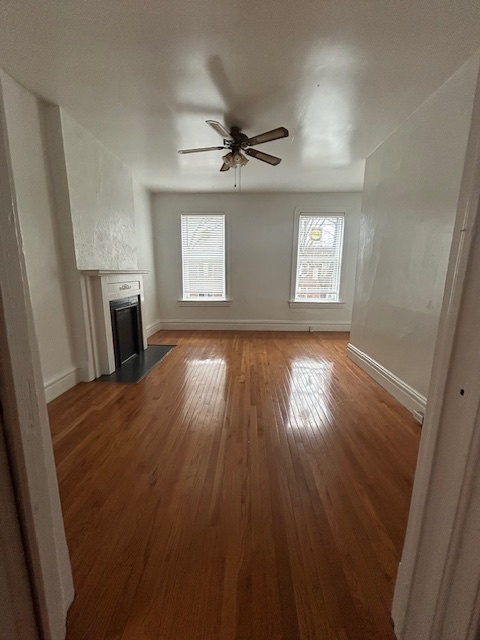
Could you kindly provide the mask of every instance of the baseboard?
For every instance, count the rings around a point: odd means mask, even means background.
[[[147,338],[148,338],[163,328],[163,323],[159,320],[156,321],[147,325],[146,326],[146,330]]]
[[[95,379],[95,377],[93,371],[93,367],[91,368],[87,365],[77,368],[77,382],[89,382]]]
[[[169,320],[161,322],[161,328],[167,330],[221,330],[244,331],[291,331],[334,332],[350,332],[350,322],[335,322],[337,323],[304,321],[298,322],[266,320],[247,320],[241,321],[237,320],[225,321],[194,320]]]
[[[347,354],[350,359],[368,374],[404,406],[411,411],[419,411],[425,414],[426,402],[426,398],[377,362],[350,343],[347,348]]]
[[[75,386],[81,379],[82,374],[80,369],[74,368],[44,383],[45,394],[47,403],[51,401]]]

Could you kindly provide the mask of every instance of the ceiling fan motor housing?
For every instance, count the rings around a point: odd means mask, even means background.
[[[249,140],[248,136],[241,132],[239,127],[235,126],[231,128],[231,135],[233,139],[233,143],[231,140],[230,142],[232,149],[237,148],[244,148],[248,146],[248,140]]]

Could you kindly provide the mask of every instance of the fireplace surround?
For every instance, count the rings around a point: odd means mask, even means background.
[[[117,322],[111,308],[119,308],[124,312],[119,322],[124,326],[121,330],[130,324],[134,326],[137,332],[137,347],[139,352],[147,348],[147,340],[145,324],[143,275],[149,272],[142,270],[81,270],[84,281],[84,303],[87,331],[89,358],[89,375],[90,379],[113,373],[121,363],[122,359],[133,345],[128,343],[123,355],[117,348],[117,358],[115,353],[114,334],[112,321]],[[129,301],[137,300],[137,307],[135,311],[128,309],[135,304]]]

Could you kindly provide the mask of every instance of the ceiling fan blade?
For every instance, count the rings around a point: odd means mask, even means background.
[[[207,120],[206,123],[214,129],[222,138],[227,139],[232,139],[232,136],[222,124],[216,121],[212,120]]]
[[[231,168],[225,163],[223,163],[220,169],[220,172],[225,172],[229,170]]]
[[[181,154],[185,154],[201,152],[217,150],[222,150],[226,148],[222,146],[218,146],[216,147],[200,148],[179,150],[178,153]]]
[[[276,166],[282,161],[281,158],[276,157],[254,149],[245,149],[245,153],[250,156],[267,163],[271,165]]]
[[[252,137],[248,139],[248,145],[253,146],[289,136],[289,131],[284,127],[280,127],[269,131],[265,132]]]

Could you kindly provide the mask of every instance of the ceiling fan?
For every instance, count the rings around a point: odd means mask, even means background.
[[[257,135],[249,138],[246,134],[242,133],[239,127],[233,126],[229,132],[220,122],[212,120],[207,120],[206,123],[214,129],[223,139],[223,146],[179,150],[178,154],[186,154],[217,150],[228,150],[228,152],[223,158],[223,163],[220,169],[221,173],[227,171],[231,168],[243,167],[248,161],[244,154],[271,165],[276,166],[281,162],[281,158],[250,148],[254,146],[289,136],[289,131],[284,127],[280,127]]]

